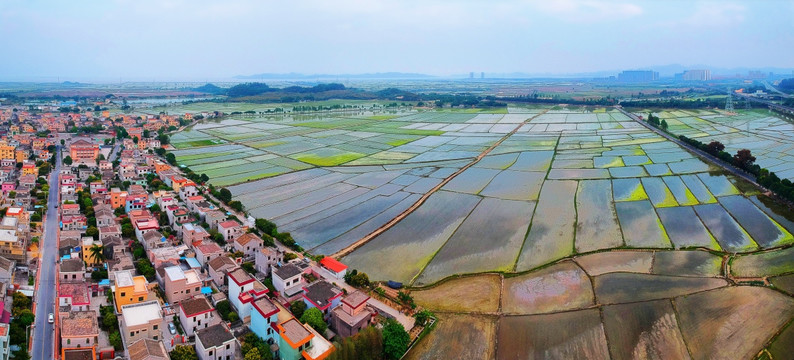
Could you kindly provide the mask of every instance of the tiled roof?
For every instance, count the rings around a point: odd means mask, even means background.
[[[218,324],[196,331],[196,339],[201,342],[205,349],[221,346],[225,343],[234,339],[234,337],[230,331],[222,324]]]

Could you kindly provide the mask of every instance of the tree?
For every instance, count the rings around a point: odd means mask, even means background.
[[[198,357],[193,346],[191,345],[178,345],[169,353],[171,360],[198,360]]]
[[[98,229],[94,226],[89,226],[85,232],[86,236],[90,236],[97,240],[99,235]]]
[[[40,213],[36,212],[34,212],[31,216],[30,220],[34,222],[39,222],[42,220],[42,216]]]
[[[96,245],[92,245],[89,249],[89,258],[93,259],[95,263],[103,263],[106,259],[103,246],[98,244],[94,244]],[[85,233],[88,235],[88,232]]]
[[[204,183],[208,182],[210,179],[206,174],[202,173],[200,177],[201,182]]]
[[[384,354],[386,359],[395,360],[400,359],[407,350],[410,341],[410,337],[401,324],[393,319],[387,319],[383,329],[383,346]]]
[[[414,315],[414,316],[416,320],[417,324],[422,325],[424,326],[431,317],[433,317],[433,313],[430,311],[426,309],[423,310],[418,312]]]
[[[300,319],[303,315],[306,310],[306,305],[304,301],[300,300],[299,300],[292,303],[291,303],[290,307],[290,311],[296,318]]]
[[[712,154],[718,154],[723,151],[725,147],[721,142],[717,141],[711,141],[707,146],[706,151]]]
[[[228,316],[232,309],[230,302],[227,300],[222,300],[217,303],[215,307],[222,319],[228,321]]]
[[[161,211],[161,209],[159,205],[155,203],[149,209],[152,213],[156,213]]]
[[[227,203],[232,200],[232,195],[230,191],[229,190],[225,188],[221,188],[218,193],[218,199],[225,203]]]
[[[122,348],[122,341],[120,333],[118,330],[114,330],[108,337],[109,343],[117,350],[121,350]]]
[[[733,159],[734,165],[740,168],[747,170],[752,166],[756,159],[751,153],[751,151],[747,149],[742,149],[737,151],[736,155],[734,155]]]
[[[72,165],[73,161],[71,157],[70,156],[66,156],[63,160],[63,163],[66,165]]]
[[[131,224],[123,224],[121,227],[122,236],[125,238],[131,238],[135,235],[134,230],[134,229]]]
[[[328,326],[324,321],[322,312],[316,308],[310,308],[304,312],[300,319],[301,322],[309,325],[321,334],[324,333]]]
[[[146,129],[144,129],[142,134],[144,138],[149,138],[150,136],[150,130]]]
[[[660,127],[661,129],[666,131],[668,128],[668,124],[665,119],[662,119],[660,125]]]
[[[234,200],[228,202],[228,206],[234,210],[241,212],[243,211],[243,205],[240,201]]]

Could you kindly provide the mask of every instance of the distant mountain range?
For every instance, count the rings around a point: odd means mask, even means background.
[[[350,74],[305,74],[291,72],[293,73],[265,73],[249,75],[239,75],[234,77],[235,79],[248,80],[293,80],[340,79],[422,79],[435,78],[435,76],[425,74],[415,73],[388,72],[378,73]]]
[[[657,71],[661,77],[671,77],[675,74],[692,69],[710,69],[713,76],[732,76],[738,74],[745,75],[750,71],[770,72],[783,75],[793,74],[794,68],[762,67],[750,67],[722,68],[699,64],[686,66],[678,64],[670,64],[666,65],[648,66],[632,68],[585,72],[569,73],[500,72],[484,72],[485,79],[529,79],[574,78],[581,79],[614,76],[624,70],[650,70]],[[292,73],[265,73],[249,75],[238,75],[233,79],[244,80],[336,80],[341,81],[353,79],[359,80],[396,79],[468,79],[471,74],[454,74],[441,76],[418,73],[388,72],[353,74],[307,74],[291,72]],[[480,72],[474,72],[474,80],[480,79]]]

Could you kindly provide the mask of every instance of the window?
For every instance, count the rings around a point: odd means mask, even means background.
[[[130,337],[134,337],[135,333],[136,332],[130,332]]]
[[[230,344],[226,344],[226,349],[230,349]]]
[[[143,301],[143,297],[142,296],[138,298],[138,301]]]
[[[120,296],[123,297],[127,294],[125,292],[121,292]]]
[[[153,327],[154,330],[157,330],[158,329],[158,325],[155,324]]]
[[[86,340],[86,344],[87,344],[91,343],[89,341],[91,340],[87,339]]]
[[[67,339],[67,344],[71,344],[71,339]]]
[[[211,356],[213,355],[213,351],[211,349],[208,354]]]

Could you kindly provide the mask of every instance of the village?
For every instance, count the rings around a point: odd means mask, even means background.
[[[250,217],[222,191],[207,184],[207,177],[178,166],[166,156],[169,134],[202,119],[224,116],[217,112],[181,115],[111,114],[100,100],[93,111],[68,111],[69,104],[31,107],[27,110],[0,106],[0,170],[3,216],[0,226],[0,274],[3,278],[0,307],[0,359],[49,357],[67,360],[100,359],[306,359],[345,358],[345,349],[363,341],[377,351],[391,342],[406,343],[417,338],[428,321],[428,311],[418,311],[409,295],[381,284],[371,284],[366,276],[331,258],[307,254],[293,241],[283,243],[269,221]],[[38,346],[42,353],[27,353]]]

